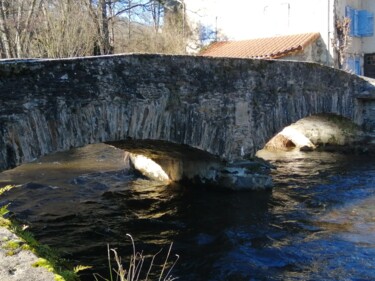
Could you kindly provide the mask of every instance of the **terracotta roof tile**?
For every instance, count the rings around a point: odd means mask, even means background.
[[[290,35],[256,39],[237,41],[231,41],[215,42],[208,46],[208,48],[201,52],[199,55],[203,56],[224,57],[251,58],[257,58],[274,59],[289,55],[304,50],[304,48],[319,38],[320,34],[318,33],[306,33],[302,34]]]

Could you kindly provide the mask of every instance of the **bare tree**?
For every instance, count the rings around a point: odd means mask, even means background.
[[[96,54],[109,54],[115,52],[167,52],[167,48],[172,52],[185,53],[185,42],[184,37],[188,34],[185,22],[184,3],[182,0],[98,0],[84,0],[86,6],[89,11],[97,33]]]
[[[94,49],[95,35],[92,31],[93,27],[88,13],[84,6],[80,5],[77,1],[71,0],[50,0],[47,5],[42,6],[41,24],[35,31],[35,39],[33,43],[33,48],[32,52],[33,56],[42,57],[62,57],[83,56],[92,55]]]
[[[5,0],[0,2],[0,28],[1,34],[0,38],[1,42],[0,46],[2,47],[1,53],[2,57],[10,58],[15,57],[19,58],[27,56],[34,33],[32,31],[34,22],[38,16],[43,0]]]
[[[9,12],[9,3],[4,2],[6,1],[1,1],[0,10],[0,23],[1,41],[1,45],[3,49],[1,53],[2,53],[2,57],[11,58],[13,55],[10,38],[11,36],[10,31],[8,26],[8,22],[7,20]]]
[[[67,57],[74,56],[99,55],[126,52],[185,53],[187,39],[190,31],[186,22],[185,11],[185,5],[183,0],[4,0],[0,1],[0,57],[6,58],[21,57]]]
[[[162,16],[164,15],[163,10],[164,12],[164,8],[161,2],[159,1],[153,1],[151,4],[150,11],[151,9],[152,21],[155,34],[156,33],[158,33],[160,31],[161,23]]]
[[[341,69],[344,67],[346,59],[347,54],[347,50],[351,41],[349,36],[350,32],[350,19],[345,17],[340,20],[341,19],[336,19],[335,25],[336,37],[331,42],[333,47],[336,51],[338,64],[338,68]]]
[[[121,17],[126,13],[132,11],[136,9],[144,9],[157,0],[83,0],[83,2],[86,6],[90,14],[92,20],[96,28],[97,36],[97,49],[96,53],[101,55],[106,54],[110,54],[114,52],[114,28],[116,20]]]

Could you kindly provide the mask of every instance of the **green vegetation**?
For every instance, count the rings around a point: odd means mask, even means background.
[[[10,190],[16,186],[12,185],[6,185],[5,187],[1,188],[0,189],[0,195],[1,195],[5,192]]]
[[[0,208],[0,228],[1,226],[5,227],[9,227],[10,225],[10,221],[6,219],[5,218],[5,217],[9,212],[8,208],[7,210],[8,205],[6,205],[1,207]]]
[[[11,226],[11,222],[7,219],[4,217],[9,213],[8,206],[9,205],[5,205],[0,207],[0,227],[7,227],[7,228]],[[15,186],[9,185],[6,186],[0,189],[0,196],[5,192],[13,188]]]
[[[26,231],[27,227],[26,225],[21,225],[14,219],[10,218],[9,213],[8,205],[0,207],[0,227],[6,227],[19,238],[16,240],[2,241],[3,247],[6,251],[7,256],[13,255],[22,250],[28,250],[32,252],[37,256],[40,257],[37,262],[32,265],[36,268],[41,266],[47,268],[49,271],[54,273],[55,279],[57,281],[75,281],[79,280],[78,272],[90,268],[86,266],[78,266],[69,271],[70,266],[67,261],[61,258],[58,253],[46,245],[42,245],[36,240],[31,232]],[[9,185],[0,189],[0,195],[14,187]]]

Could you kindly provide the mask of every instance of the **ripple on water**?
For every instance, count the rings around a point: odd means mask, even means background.
[[[53,155],[0,174],[0,184],[14,183],[21,185],[4,194],[0,199],[2,205],[11,202],[10,209],[20,219],[30,225],[31,229],[42,242],[62,251],[65,257],[71,259],[77,264],[94,265],[95,271],[106,274],[107,242],[126,257],[133,251],[125,233],[131,233],[136,240],[137,249],[151,255],[174,242],[173,248],[181,257],[174,271],[183,280],[237,280],[375,280],[375,160],[361,156],[348,156],[330,153],[305,153],[297,152],[266,155],[277,169],[272,172],[276,187],[271,192],[227,192],[197,187],[176,185],[168,186],[137,177],[124,169],[123,152],[100,144]],[[93,280],[91,273],[87,271],[82,280]]]

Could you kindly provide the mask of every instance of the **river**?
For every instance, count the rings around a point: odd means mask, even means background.
[[[126,262],[132,252],[127,232],[134,237],[137,249],[147,255],[163,250],[159,256],[165,256],[169,245],[173,242],[171,260],[177,253],[180,257],[172,272],[180,280],[213,280],[375,280],[375,159],[366,155],[348,155],[320,152],[259,152],[262,157],[272,162],[276,169],[272,171],[275,186],[272,191],[256,192],[236,192],[175,184],[168,186],[139,177],[127,171],[124,164],[122,151],[102,144],[98,144],[51,155],[0,174],[0,187],[11,183],[18,186],[1,196],[0,205],[11,203],[9,208],[19,220],[27,224],[38,240],[56,249],[75,264],[92,265],[94,269],[82,273],[82,280],[94,280],[92,273],[96,272],[108,277],[107,258],[107,243],[118,251]]]

